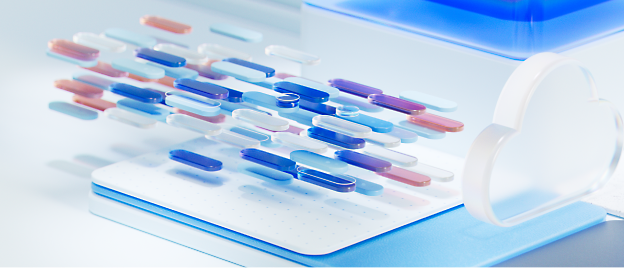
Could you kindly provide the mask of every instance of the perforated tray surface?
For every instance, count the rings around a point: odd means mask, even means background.
[[[190,141],[96,170],[93,174],[94,183],[211,223],[302,254],[315,255],[327,254],[461,204],[460,179],[456,177],[454,181],[444,183],[433,181],[430,186],[419,188],[395,182],[366,171],[351,166],[348,174],[383,185],[386,191],[380,196],[372,197],[354,193],[339,193],[297,180],[289,185],[276,185],[236,172],[237,165],[245,160],[239,157],[240,149],[202,138]],[[184,149],[221,160],[224,164],[223,170],[215,172],[206,172],[169,160],[168,152],[173,149]],[[401,147],[401,151],[409,150],[427,154],[428,163],[441,168],[458,167],[459,159],[428,150],[415,144]],[[271,152],[287,156],[287,152],[278,149]],[[325,154],[331,157],[333,150]]]

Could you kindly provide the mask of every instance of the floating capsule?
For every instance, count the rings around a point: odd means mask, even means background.
[[[336,110],[336,115],[340,117],[349,117],[358,116],[359,114],[360,109],[356,106],[340,105]]]
[[[222,130],[220,126],[215,124],[198,119],[187,115],[181,114],[171,114],[166,117],[167,124],[177,127],[183,128],[197,132],[203,134],[207,136],[212,136],[219,135]]]
[[[185,58],[188,64],[203,64],[207,62],[208,58],[204,55],[186,48],[171,44],[159,44],[155,45],[153,49],[159,51],[174,55],[180,57]]]
[[[427,176],[436,181],[443,182],[449,182],[453,180],[454,178],[454,173],[435,167],[421,163],[417,163],[419,164],[412,168],[411,169],[416,172],[424,175]]]
[[[48,104],[49,109],[80,119],[85,120],[95,120],[98,116],[98,112],[94,111],[72,104],[64,102],[51,102]]]
[[[310,138],[301,136],[288,132],[276,132],[271,135],[272,141],[295,149],[299,149],[321,154],[326,152],[328,147],[326,144],[322,143]]]
[[[255,131],[246,128],[235,126],[228,126],[230,127],[226,127],[229,131],[257,140],[264,146],[271,142],[271,137],[268,135]]]
[[[271,90],[273,89],[273,85],[277,82],[281,81],[283,80],[278,78],[272,77],[268,77],[270,78],[266,78],[264,81],[260,82],[254,82],[250,84],[252,84],[266,88]]]
[[[111,92],[126,97],[142,102],[147,103],[160,103],[162,100],[162,95],[154,90],[141,88],[133,86],[128,84],[122,83],[115,83],[110,86]]]
[[[227,101],[220,101],[221,103],[221,107],[220,105],[221,111],[219,111],[223,114],[231,116],[233,111],[240,109],[248,109],[252,110],[271,116],[271,113],[268,112],[255,109],[256,106],[248,103],[243,102],[239,103],[234,103]]]
[[[300,108],[308,111],[316,113],[322,115],[335,115],[336,113],[336,108],[332,106],[326,104],[320,103],[311,102],[306,100],[300,100],[299,103]]]
[[[354,182],[356,186],[355,191],[361,194],[369,196],[378,196],[382,194],[384,189],[385,188],[381,185],[359,178],[356,178],[352,176],[343,174],[335,174],[335,176],[347,180]]]
[[[165,66],[154,62],[147,61],[146,64],[162,69],[165,71],[165,76],[167,77],[171,77],[175,79],[183,78],[196,79],[198,78],[199,74],[197,71],[189,68],[172,67]],[[188,65],[184,66],[188,67]]]
[[[240,150],[240,156],[244,159],[261,165],[275,169],[280,171],[287,172],[294,171],[296,168],[296,162],[289,159],[261,150],[252,148]]]
[[[110,90],[110,85],[111,85],[118,82],[110,80],[95,75],[91,75],[87,74],[77,73],[78,74],[74,74],[72,78],[77,81],[99,88],[103,90]]]
[[[368,154],[373,156],[384,160],[389,161],[397,165],[405,167],[412,167],[418,165],[418,158],[405,154],[391,150],[376,146],[368,146],[363,149],[364,153]]]
[[[330,86],[337,88],[341,91],[357,96],[365,98],[372,94],[383,94],[383,91],[379,89],[364,85],[347,80],[341,79],[332,79],[328,81]]]
[[[280,107],[276,105],[278,101],[276,96],[271,95],[260,92],[253,91],[249,91],[242,94],[242,102],[248,103],[256,105],[280,112],[287,113],[292,113],[298,111],[298,105],[293,107]]]
[[[298,77],[296,76],[291,74],[285,73],[276,73],[274,77],[277,78],[281,79],[285,79],[289,77]]]
[[[136,127],[145,129],[154,127],[157,122],[156,120],[149,118],[130,112],[123,110],[119,108],[109,108],[104,111],[104,113],[108,118]]]
[[[311,138],[315,139],[331,144],[344,148],[351,149],[359,149],[365,147],[365,140],[363,139],[350,137],[336,132],[318,127],[312,127],[307,130],[307,136]]]
[[[111,77],[119,78],[120,77],[128,77],[129,73],[127,72],[118,70],[114,68],[109,64],[105,62],[99,61],[96,66],[88,67],[82,67],[85,69],[98,73]]]
[[[369,136],[364,139],[369,143],[373,143],[386,148],[392,148],[400,146],[401,142],[402,141],[398,138],[390,135],[380,133],[372,132]]]
[[[166,118],[170,113],[168,110],[158,107],[152,104],[145,103],[126,98],[121,100],[117,101],[117,108],[118,108],[134,113],[141,115],[145,117],[164,122]]]
[[[303,130],[303,129],[296,127],[292,125],[290,125],[288,129],[280,132],[284,132],[293,133],[291,134],[299,135]],[[269,129],[260,128],[262,129],[271,132],[277,132],[279,131],[267,130]]]
[[[392,165],[390,162],[373,157],[353,151],[346,150],[335,151],[334,156],[335,158],[342,161],[355,166],[375,172],[386,172],[392,170]]]
[[[411,123],[428,128],[443,132],[461,132],[464,128],[464,124],[458,121],[439,116],[432,114],[426,113],[421,115],[415,116],[408,116],[408,121]]]
[[[301,169],[298,173],[298,178],[303,181],[313,184],[338,192],[353,192],[356,187],[355,182],[348,180],[312,169]]]
[[[246,175],[266,181],[273,184],[282,185],[286,185],[292,183],[293,176],[288,173],[283,172],[252,163],[244,162],[239,164],[237,168],[238,172]]]
[[[54,86],[58,88],[78,95],[89,98],[101,98],[103,95],[103,90],[88,84],[73,80],[61,79],[63,80],[58,80],[54,82]]]
[[[193,167],[203,170],[208,171],[216,171],[221,170],[223,165],[221,161],[214,159],[198,154],[185,150],[177,149],[179,150],[173,150],[169,152],[169,157],[170,159],[184,164]]]
[[[301,99],[306,100],[311,102],[320,103],[327,102],[329,99],[329,94],[323,91],[320,91],[316,89],[286,81],[281,81],[274,84],[273,90],[282,93],[291,93],[299,95]]]
[[[240,103],[243,102],[243,92],[229,88],[226,89],[230,92],[228,92],[228,96],[226,100],[230,102],[236,103]]]
[[[418,187],[421,187],[430,185],[431,179],[430,177],[397,167],[392,167],[390,170],[381,172],[376,172],[376,174],[396,181],[406,184]]]
[[[109,51],[116,53],[120,53],[126,51],[126,44],[113,39],[102,36],[92,33],[85,32],[81,32],[73,35],[73,41],[76,43],[96,49],[100,50]]]
[[[263,37],[262,33],[247,29],[232,25],[223,23],[215,23],[210,25],[210,30],[215,33],[216,33],[237,39],[245,42],[249,42],[254,43],[261,42]]]
[[[216,116],[208,116],[210,117],[198,115],[178,108],[173,108],[173,112],[175,113],[184,114],[201,120],[216,124],[225,122],[226,117],[222,114],[220,114]]]
[[[276,96],[276,104],[278,107],[285,108],[293,108],[298,107],[298,105],[300,98],[297,94],[286,93],[278,96]]]
[[[112,61],[112,67],[118,70],[126,72],[140,76],[149,79],[159,79],[165,77],[165,72],[162,68],[155,67],[129,59],[119,58]]]
[[[203,116],[215,116],[220,113],[220,109],[221,103],[212,99],[207,98],[197,95],[185,92],[179,91],[170,91],[166,93],[165,103],[170,106],[178,108]]]
[[[373,133],[371,128],[358,124],[347,121],[336,117],[324,115],[320,115],[313,118],[313,122],[314,126],[315,126],[330,130],[349,136],[357,138],[362,138],[369,137]]]
[[[266,78],[273,77],[275,73],[275,71],[273,68],[262,65],[248,61],[242,59],[236,58],[226,58],[221,61],[228,62],[242,66],[262,72],[265,74]]]
[[[157,16],[146,15],[140,18],[140,24],[146,25],[170,32],[180,34],[187,34],[192,31],[192,27],[188,25],[177,22]]]
[[[282,131],[288,129],[289,125],[288,121],[259,112],[249,109],[237,109],[232,112],[232,117],[239,120],[264,128],[277,131]]]
[[[421,126],[417,125],[405,120],[399,118],[391,119],[395,126],[418,134],[420,136],[430,139],[441,139],[445,137],[446,133]]]
[[[368,100],[370,103],[396,111],[410,115],[419,115],[425,113],[426,107],[420,104],[415,103],[401,99],[386,95],[380,94],[372,94],[368,96]]]
[[[263,72],[250,68],[229,62],[221,61],[219,62],[215,62],[211,64],[211,69],[212,71],[223,75],[230,76],[243,81],[255,83],[256,82],[261,82],[265,80],[267,76]]]
[[[299,109],[299,110],[293,113],[278,113],[280,117],[286,118],[297,122],[301,124],[309,126],[313,126],[312,121],[312,119],[316,116],[318,116],[318,114],[310,112],[305,110]]]
[[[227,78],[229,76],[215,72],[211,70],[211,66],[213,62],[207,62],[209,63],[199,65],[187,64],[185,67],[189,69],[195,70],[198,74],[200,76],[214,80],[223,80]]]
[[[54,39],[48,42],[48,46],[51,51],[65,56],[84,61],[92,61],[98,58],[100,53],[99,50],[86,46],[78,44],[68,40],[58,39]]]
[[[344,162],[334,159],[312,152],[305,150],[298,150],[290,153],[290,159],[298,163],[328,172],[333,173],[345,173],[348,169],[348,164]]]
[[[351,97],[343,96],[339,96],[331,99],[332,102],[337,103],[343,105],[355,106],[357,107],[362,111],[368,112],[371,113],[376,113],[384,111],[385,110],[381,107],[377,106],[364,101],[359,100]]]
[[[387,134],[398,138],[401,139],[401,143],[413,143],[417,141],[418,139],[418,134],[415,133],[404,129],[399,127],[393,127],[391,132],[388,132]]]
[[[87,61],[80,60],[70,57],[56,53],[48,49],[45,54],[50,57],[64,61],[73,64],[77,65],[84,68],[85,67],[92,67],[97,65],[98,61],[97,60]]]
[[[221,86],[206,82],[202,82],[195,80],[186,78],[183,78],[175,80],[174,85],[177,88],[186,91],[209,98],[214,99],[226,99],[229,92],[227,88]]]
[[[339,96],[339,92],[340,92],[337,88],[322,84],[314,81],[299,77],[288,77],[290,78],[286,78],[283,80],[289,82],[303,86],[309,87],[329,94],[329,98],[335,98]]]
[[[251,61],[252,57],[248,54],[243,52],[226,47],[216,44],[212,44],[206,43],[198,46],[198,52],[207,56],[209,59],[220,60],[228,58],[236,58],[248,61]]]
[[[98,110],[103,111],[109,108],[113,108],[116,107],[116,104],[105,100],[88,98],[78,95],[74,95],[72,98],[73,101],[79,104]]]
[[[434,96],[420,92],[414,91],[404,91],[399,94],[400,98],[423,105],[430,109],[442,112],[452,112],[456,110],[459,105],[455,102]]]
[[[378,118],[369,116],[364,114],[360,114],[355,116],[349,116],[345,117],[341,116],[338,118],[345,120],[361,125],[366,126],[372,129],[372,131],[379,133],[386,133],[391,132],[394,127],[392,123]]]
[[[271,56],[275,56],[279,57],[299,63],[306,65],[316,65],[320,63],[320,57],[293,49],[284,46],[274,45],[270,45],[265,48],[265,54]]]
[[[230,131],[226,130],[222,130],[221,134],[212,137],[222,142],[235,146],[243,148],[256,148],[260,146],[260,141],[250,138],[240,134],[234,133]]]
[[[169,67],[182,67],[186,65],[186,61],[185,58],[180,57],[163,52],[154,50],[149,48],[137,48],[134,52],[136,57],[140,58],[163,65]]]
[[[155,38],[149,36],[136,33],[127,30],[116,28],[109,28],[111,29],[106,29],[104,33],[103,33],[106,37],[111,38],[127,43],[140,47],[144,47],[149,48],[153,47],[158,44]]]

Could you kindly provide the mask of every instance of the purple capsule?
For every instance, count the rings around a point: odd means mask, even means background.
[[[368,96],[368,101],[373,104],[379,106],[410,115],[419,115],[425,113],[426,109],[424,105],[419,104],[408,101],[390,96],[381,94],[372,94]]]

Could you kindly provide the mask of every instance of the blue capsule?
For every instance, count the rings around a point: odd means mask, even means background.
[[[57,102],[50,102],[48,106],[50,109],[59,112],[84,120],[92,120],[97,119],[98,115],[97,111],[90,110],[70,103],[55,101]]]
[[[121,100],[117,101],[117,107],[121,109],[147,117],[159,121],[166,122],[166,117],[171,113],[167,110],[156,106],[155,105],[141,102],[126,98]]]
[[[392,164],[390,162],[383,160],[370,156],[353,151],[346,150],[335,151],[334,156],[335,158],[351,165],[355,166],[375,172],[381,172],[381,173],[389,171],[392,167]]]
[[[317,103],[304,100],[300,100],[299,103],[300,108],[308,111],[316,113],[322,115],[335,115],[336,113],[336,108],[332,106],[320,103]]]
[[[251,62],[236,58],[228,58],[221,60],[223,61],[228,62],[242,66],[256,70],[265,73],[265,74],[267,78],[272,77],[275,75],[275,69],[265,66]]]
[[[370,196],[378,196],[382,194],[384,189],[385,188],[381,185],[359,178],[356,178],[352,176],[343,174],[338,174],[334,176],[336,176],[349,181],[355,182],[356,185],[355,192],[365,195]]]
[[[298,105],[296,105],[293,107],[281,107],[277,105],[278,100],[275,96],[260,92],[252,91],[244,92],[242,98],[243,102],[253,104],[283,113],[291,113],[295,112],[299,110]]]
[[[298,95],[289,93],[286,93],[286,94],[279,96],[276,97],[276,106],[283,108],[291,108],[298,107],[298,105],[300,98]]]
[[[137,48],[134,52],[136,57],[140,58],[160,64],[165,66],[172,67],[182,67],[186,65],[186,60],[187,59],[163,52],[154,50],[149,48]]]
[[[293,176],[289,173],[282,172],[269,168],[252,163],[247,162],[245,163],[240,163],[237,168],[238,172],[256,178],[261,179],[268,182],[279,185],[284,185],[289,184],[293,181]]]
[[[227,101],[235,103],[238,103],[243,102],[242,95],[243,97],[243,92],[236,90],[228,88],[226,89],[229,91],[227,99]]]
[[[153,90],[136,87],[128,84],[122,83],[115,83],[110,85],[110,91],[116,94],[136,100],[141,102],[148,103],[160,103],[163,99],[161,94]]]
[[[328,174],[312,169],[300,169],[298,173],[298,178],[303,181],[323,187],[337,192],[353,192],[356,188],[356,183],[345,179]]]
[[[390,122],[374,117],[369,116],[364,114],[359,114],[355,116],[338,116],[339,118],[356,123],[362,125],[370,127],[374,132],[381,133],[386,133],[391,132],[394,127],[394,124]]]
[[[216,171],[221,170],[223,165],[222,162],[211,158],[188,151],[179,149],[177,150],[173,150],[169,152],[169,158],[173,160],[187,165],[193,167],[203,170],[208,171]]]
[[[155,67],[157,67],[164,70],[165,72],[165,76],[171,77],[176,79],[183,78],[197,79],[199,77],[199,73],[195,70],[187,68],[175,67],[169,67],[153,62],[149,62],[149,61],[145,64]]]
[[[299,95],[301,99],[316,103],[321,103],[329,101],[329,94],[325,92],[317,90],[313,88],[301,85],[286,81],[281,81],[273,84],[273,90],[282,93],[291,93]]]
[[[365,147],[365,140],[360,138],[355,138],[345,135],[329,130],[318,127],[312,127],[307,130],[307,135],[311,138],[319,140],[338,146],[349,149],[359,149]]]
[[[297,166],[295,162],[291,160],[268,152],[257,149],[251,148],[240,150],[240,154],[243,159],[284,172],[291,172],[295,171]]]
[[[229,92],[228,88],[227,88],[210,83],[206,82],[201,82],[196,80],[184,78],[174,80],[174,87],[189,92],[209,98],[214,99],[227,99]]]

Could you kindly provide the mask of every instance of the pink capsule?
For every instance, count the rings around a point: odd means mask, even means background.
[[[103,95],[103,90],[93,86],[74,80],[68,80],[64,79],[62,80],[58,80],[54,82],[55,87],[62,89],[75,94],[88,98],[101,98]]]
[[[378,175],[406,184],[418,187],[422,187],[430,185],[431,181],[431,178],[427,176],[408,170],[393,166],[389,171],[381,173],[381,172],[375,173]]]
[[[155,16],[145,15],[140,20],[140,24],[151,26],[157,28],[174,33],[181,34],[187,34],[191,32],[193,27],[180,23],[160,17]]]
[[[461,132],[464,128],[464,124],[458,121],[435,115],[428,113],[423,114],[414,116],[415,115],[408,115],[407,118],[409,122],[420,126],[443,132]]]
[[[83,68],[91,71],[105,75],[111,77],[128,77],[129,73],[128,72],[124,72],[113,68],[110,64],[106,63],[107,62],[98,61],[97,65],[93,67],[87,67],[89,68],[83,67]]]
[[[54,39],[48,42],[48,46],[52,52],[56,53],[79,60],[86,61],[91,61],[97,59],[99,56],[99,50],[89,47],[78,44],[68,40],[58,39]]]
[[[100,99],[96,99],[88,98],[78,95],[74,95],[72,98],[73,101],[79,104],[81,104],[88,107],[102,111],[103,111],[109,108],[113,108],[117,106],[116,105],[115,103]]]

